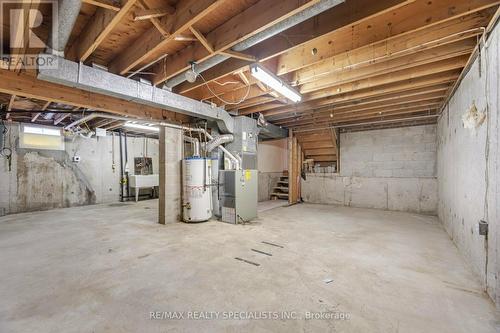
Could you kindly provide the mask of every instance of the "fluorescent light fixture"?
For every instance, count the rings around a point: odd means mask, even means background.
[[[150,125],[146,125],[138,124],[132,122],[128,122],[123,125],[126,127],[137,129],[152,131],[159,132],[160,128],[155,126]]]
[[[299,93],[287,84],[274,74],[262,67],[257,64],[254,64],[250,66],[251,73],[254,77],[285,97],[296,103],[301,101],[302,97]]]
[[[61,136],[61,130],[58,128],[52,128],[33,126],[28,126],[24,125],[23,128],[23,132],[25,133],[32,134],[36,134],[54,136]]]

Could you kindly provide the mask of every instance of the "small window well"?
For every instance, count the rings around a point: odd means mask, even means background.
[[[42,126],[26,125],[22,124],[21,127],[19,139],[19,148],[32,149],[59,150],[64,150],[64,138],[60,128],[46,126]]]

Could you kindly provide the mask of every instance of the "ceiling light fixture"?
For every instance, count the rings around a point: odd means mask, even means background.
[[[196,63],[194,62],[190,62],[191,68],[185,72],[185,76],[186,80],[190,83],[194,83],[196,80],[198,76],[198,74],[195,70],[195,67]]]
[[[143,125],[130,122],[128,122],[124,124],[124,127],[132,128],[137,129],[152,131],[159,132],[160,128],[155,126],[147,125]]]
[[[257,64],[254,64],[250,66],[251,73],[254,77],[285,97],[296,103],[301,101],[302,97],[300,94],[274,74],[265,69]]]

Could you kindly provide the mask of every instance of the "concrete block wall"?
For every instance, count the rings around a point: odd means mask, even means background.
[[[375,177],[348,177],[330,173],[319,173],[317,174],[306,174],[306,180],[301,180],[302,192],[302,197],[305,202],[324,204],[334,204],[355,207],[381,209],[435,215],[437,211],[437,180],[434,178],[397,178]]]
[[[347,133],[341,134],[340,147],[341,155],[341,176],[373,177],[436,177],[436,126],[432,125],[411,127]]]
[[[345,133],[341,133],[340,144],[341,167],[340,174],[333,173],[319,174],[307,174],[307,180],[302,182],[302,197],[306,202],[392,210],[437,215],[436,149],[436,124],[423,126]]]
[[[476,59],[443,111],[438,123],[438,185],[439,202],[438,217],[462,254],[474,271],[493,300],[500,306],[500,234],[500,155],[499,140],[500,136],[499,99],[500,92],[499,77],[500,32],[498,25],[492,33],[481,52],[481,63]],[[486,118],[483,124],[476,128],[464,128],[462,118],[474,103],[479,112],[486,112]],[[488,238],[479,234],[478,225],[479,220],[487,220],[489,227]]]
[[[114,136],[114,152],[113,148],[113,136],[86,139],[81,137],[65,139],[65,151],[36,150],[13,148],[11,171],[8,171],[7,159],[0,157],[0,214],[6,214],[98,203],[115,202],[119,201],[120,181],[119,136]],[[159,172],[158,151],[158,140],[154,139],[136,138],[128,137],[129,171],[134,173],[134,157],[142,157],[146,149],[148,157],[152,157],[154,174]],[[10,141],[14,147],[18,147],[19,124],[13,123],[9,128]],[[77,163],[71,162],[74,155],[81,156],[81,161]],[[112,168],[114,155],[115,169]]]

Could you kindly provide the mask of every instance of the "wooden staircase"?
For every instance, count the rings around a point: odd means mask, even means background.
[[[274,200],[281,199],[288,200],[289,192],[289,184],[288,173],[286,170],[281,177],[280,175],[280,180],[277,182],[277,186],[274,187],[272,192],[269,199]]]
[[[304,155],[304,159],[310,159],[314,161],[314,164],[318,164],[322,166],[327,166],[337,162],[337,159],[339,154],[337,145],[336,134],[333,130],[321,130],[314,132],[310,132],[300,133],[296,135],[298,142],[301,146]]]

